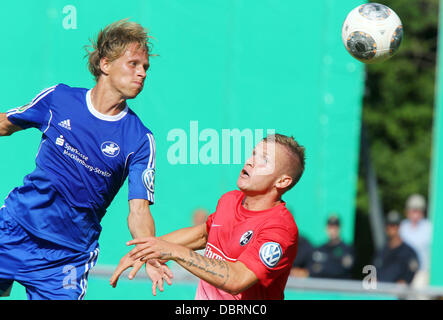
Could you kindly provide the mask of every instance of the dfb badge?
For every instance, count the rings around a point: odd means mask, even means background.
[[[276,266],[280,260],[282,256],[282,250],[280,244],[275,242],[267,242],[261,246],[259,253],[261,260],[267,267],[272,268]]]
[[[145,170],[144,171],[142,174],[142,180],[144,185],[149,191],[153,193],[154,191],[155,169],[149,168]]]

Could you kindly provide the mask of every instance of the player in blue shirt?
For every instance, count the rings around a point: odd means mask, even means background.
[[[96,84],[92,89],[76,88],[61,84],[43,90],[27,105],[0,114],[0,136],[6,136],[23,129],[36,128],[43,133],[37,156],[35,170],[24,178],[23,186],[13,189],[9,194],[0,210],[0,293],[16,281],[24,285],[29,299],[83,299],[86,293],[88,272],[95,265],[99,251],[98,239],[101,231],[100,222],[110,204],[127,177],[129,184],[129,207],[128,226],[133,238],[155,235],[155,226],[150,210],[154,200],[155,148],[153,134],[127,105],[126,100],[134,98],[142,91],[149,64],[150,48],[146,31],[137,23],[122,20],[110,25],[100,32],[89,56],[89,69],[96,79]],[[154,295],[157,287],[163,290],[163,279],[170,283],[170,271],[156,260],[146,264],[146,271],[153,281]],[[138,261],[132,266],[138,271],[145,263]]]

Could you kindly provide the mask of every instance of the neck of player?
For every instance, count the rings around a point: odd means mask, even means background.
[[[242,204],[245,209],[253,211],[261,211],[265,210],[270,209],[282,203],[283,202],[280,196],[272,197],[268,194],[264,194],[266,195],[247,195],[245,196]]]
[[[91,91],[91,101],[94,108],[95,109],[102,114],[107,115],[113,116],[118,114],[125,108],[126,104],[126,100],[117,92],[106,84],[106,83],[99,80],[96,85]]]

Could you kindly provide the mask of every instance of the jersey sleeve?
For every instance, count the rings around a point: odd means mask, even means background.
[[[207,233],[209,234],[209,232],[211,228],[213,221],[215,213],[213,213],[209,215],[207,219],[206,224]]]
[[[37,95],[31,102],[23,106],[9,110],[8,110],[6,114],[9,121],[15,125],[25,129],[33,127],[43,131],[47,128],[52,117],[50,110],[52,96],[57,86],[53,86],[44,90]]]
[[[213,223],[216,216],[217,210],[219,210],[221,204],[229,193],[227,193],[223,195],[222,196],[218,201],[216,209],[213,213],[209,215],[206,221],[206,225],[207,233],[209,234],[211,228]]]
[[[154,202],[154,191],[155,169],[155,141],[152,134],[148,133],[143,139],[142,144],[134,155],[129,165],[128,182],[129,190],[128,199],[147,199],[152,205]]]
[[[256,235],[252,239],[245,251],[244,250],[237,260],[243,263],[256,275],[260,282],[264,284],[268,283],[279,276],[284,272],[287,272],[291,267],[297,251],[298,233],[293,234],[284,226],[275,225],[264,228]]]

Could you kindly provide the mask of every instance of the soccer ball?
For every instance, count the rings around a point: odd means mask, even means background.
[[[348,52],[355,58],[362,62],[369,64],[381,62],[386,60],[393,56],[399,49],[403,35],[403,28],[401,20],[395,12],[387,6],[376,3],[367,3],[354,8],[347,16],[343,24],[342,31],[342,40]]]

